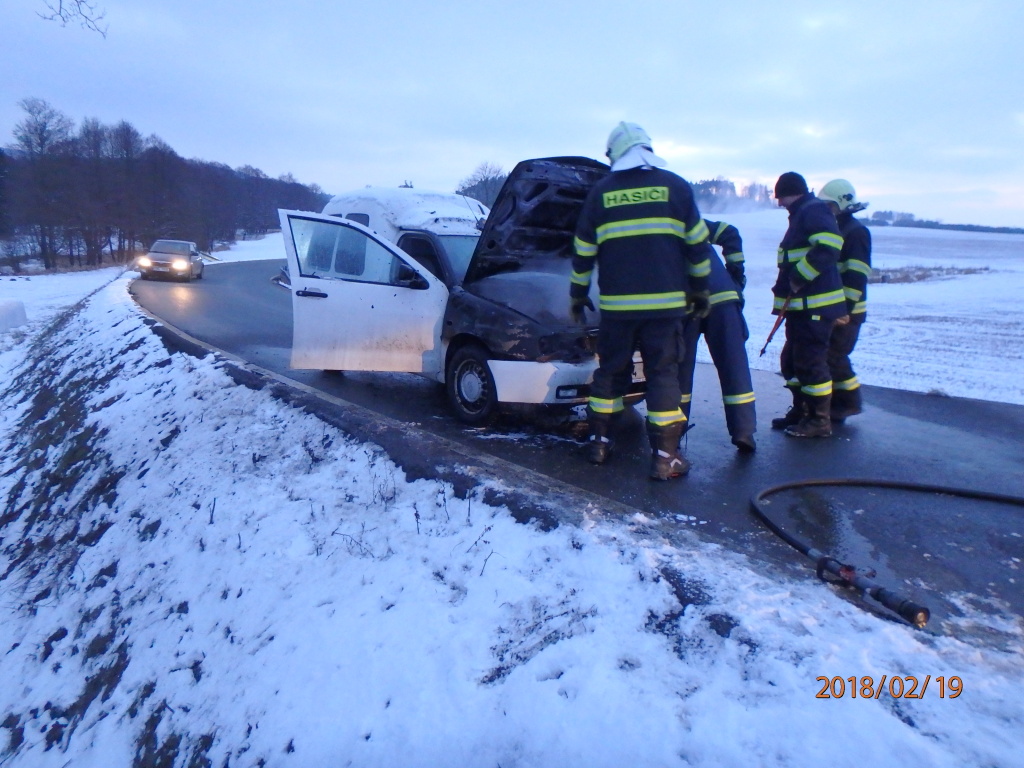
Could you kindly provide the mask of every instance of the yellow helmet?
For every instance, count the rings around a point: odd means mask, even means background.
[[[651,150],[651,139],[644,129],[635,123],[620,122],[613,130],[608,137],[606,155],[611,163],[615,163],[620,158],[630,149],[636,146],[644,146]]]
[[[851,183],[844,179],[834,179],[823,186],[817,195],[819,199],[835,203],[838,207],[840,212],[851,211],[855,212],[866,208],[868,204],[857,201],[855,189]]]

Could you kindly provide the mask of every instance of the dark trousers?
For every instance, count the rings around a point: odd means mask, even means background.
[[[683,353],[682,318],[665,318],[632,320],[609,317],[610,313],[603,313],[598,333],[597,348],[599,367],[594,373],[589,406],[592,414],[598,417],[611,415],[622,410],[622,399],[631,380],[633,352],[638,349],[643,360],[646,383],[646,399],[649,421],[661,426],[685,420],[680,409],[680,396],[678,376],[678,363]]]
[[[808,312],[795,312],[787,314],[785,323],[786,339],[780,358],[781,371],[787,382],[787,386],[793,387],[798,383],[803,394],[810,397],[832,395],[832,379],[828,364],[828,353],[830,337],[834,320],[817,319]]]
[[[850,358],[858,340],[861,326],[860,322],[852,321],[845,325],[837,325],[832,329],[829,345],[827,359],[835,389],[846,390],[857,389],[859,385]]]
[[[699,336],[703,334],[719,377],[728,431],[732,437],[749,437],[756,431],[755,401],[745,344],[748,334],[740,303],[733,301],[715,305],[706,319],[688,318],[684,326],[685,355],[680,365],[679,379],[683,414],[689,417],[696,360],[696,349]]]

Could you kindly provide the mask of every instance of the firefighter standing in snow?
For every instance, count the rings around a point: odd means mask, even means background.
[[[570,293],[571,311],[580,320],[585,307],[594,310],[588,292],[594,268],[598,266],[600,321],[597,346],[599,366],[594,375],[588,406],[589,435],[588,460],[599,465],[607,460],[612,446],[611,434],[612,419],[623,411],[622,398],[629,384],[634,349],[641,351],[647,382],[647,430],[652,450],[651,478],[665,480],[685,474],[690,467],[678,450],[686,419],[680,408],[678,364],[682,356],[682,320],[690,311],[705,315],[709,309],[706,285],[712,251],[707,242],[708,231],[695,203],[690,185],[682,178],[661,168],[666,163],[652,152],[650,137],[637,124],[621,123],[610,134],[606,151],[613,172],[596,184],[587,196],[577,225]]]
[[[830,335],[835,322],[846,315],[846,301],[837,265],[843,242],[835,218],[826,203],[810,194],[803,176],[793,172],[781,174],[774,190],[778,205],[789,210],[789,226],[778,250],[778,280],[773,288],[774,300],[773,314],[785,314],[786,338],[780,361],[782,373],[793,396],[793,405],[785,416],[772,420],[772,427],[794,437],[827,437],[831,435],[830,410],[833,386],[827,360]]]
[[[748,453],[755,451],[754,434],[756,430],[755,400],[745,345],[748,333],[742,312],[743,308],[742,293],[746,283],[741,235],[735,226],[726,223],[704,220],[709,232],[709,242],[722,248],[725,265],[715,254],[710,261],[710,314],[704,318],[690,316],[684,326],[685,355],[680,365],[681,410],[689,419],[696,358],[696,348],[699,337],[703,334],[719,376],[728,429],[733,443],[741,452]]]
[[[866,318],[867,286],[871,271],[871,235],[866,226],[854,217],[854,213],[866,209],[868,204],[857,201],[854,186],[844,179],[835,179],[824,185],[817,196],[828,203],[836,217],[843,243],[838,265],[845,295],[848,320],[839,319],[832,331],[828,354],[828,362],[833,383],[833,394],[831,404],[831,418],[834,423],[862,412],[862,401],[860,385],[849,358],[857,343],[861,326]]]

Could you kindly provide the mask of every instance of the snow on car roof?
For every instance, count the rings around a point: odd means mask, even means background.
[[[489,209],[477,200],[462,195],[405,188],[390,188],[368,187],[335,196],[324,208],[323,213],[343,216],[355,212],[369,214],[371,228],[378,229],[383,221],[398,229],[415,230],[426,230],[441,234],[480,234],[476,223],[488,215]]]

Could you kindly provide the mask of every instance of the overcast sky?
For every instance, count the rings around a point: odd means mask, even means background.
[[[873,210],[899,210],[952,223],[1024,226],[1024,4],[1019,0],[867,0],[858,3],[650,0],[639,4],[598,0],[520,0],[516,2],[291,0],[284,2],[205,0],[96,0],[106,14],[107,36],[40,20],[45,0],[0,0],[0,143],[10,144],[23,97],[42,97],[74,120],[129,121],[144,135],[157,134],[185,157],[257,167],[273,177],[287,172],[334,193],[369,185],[396,186],[407,180],[419,188],[451,191],[484,160],[508,169],[524,158],[559,155],[602,157],[608,132],[621,119],[641,123],[673,170],[693,181],[720,176],[772,185],[782,171],[797,170],[816,188],[832,178],[847,177]]]

